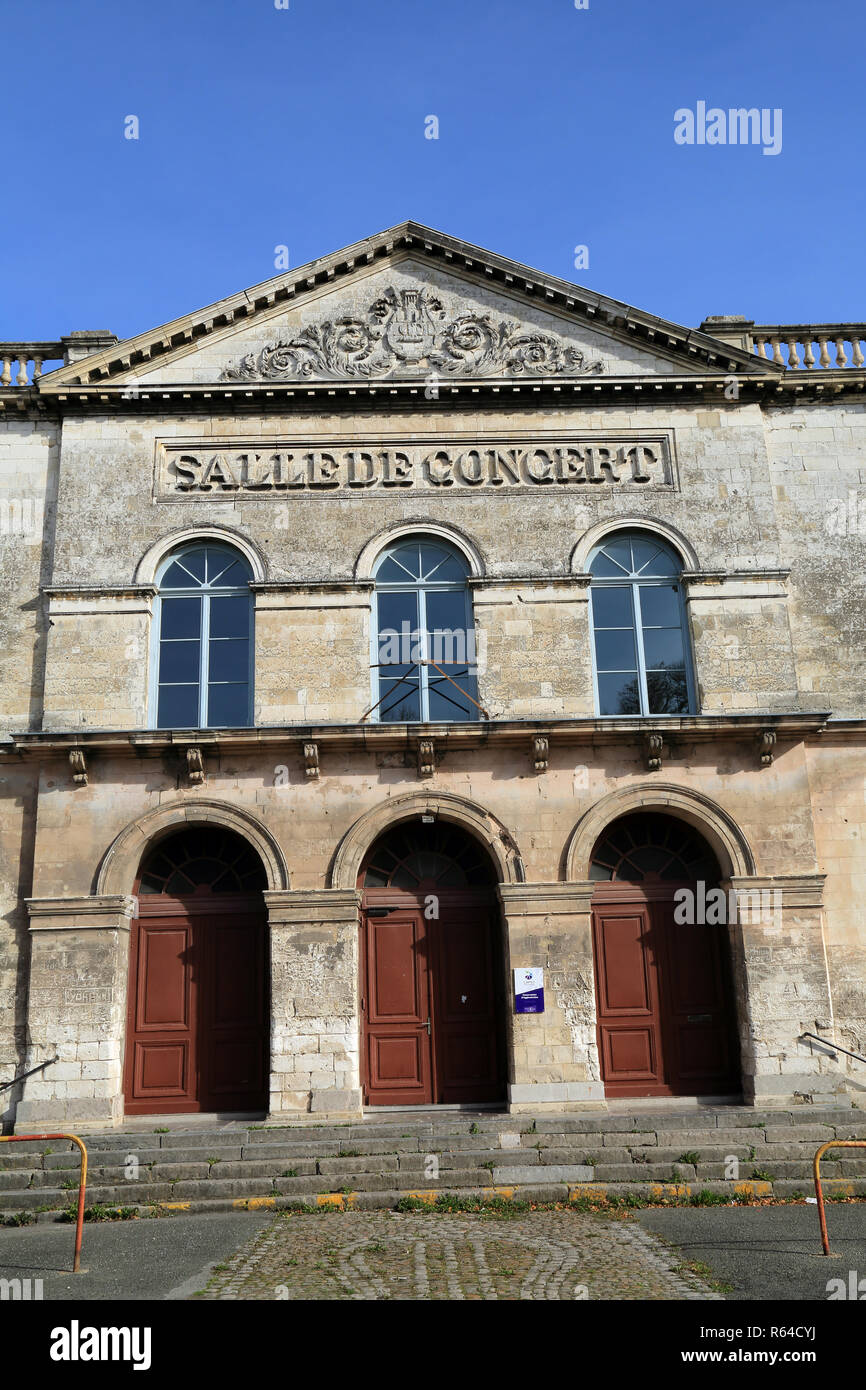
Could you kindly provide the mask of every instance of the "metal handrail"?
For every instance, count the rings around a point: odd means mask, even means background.
[[[59,1054],[54,1057],[38,1064],[34,1067],[22,1074],[5,1083],[0,1084],[0,1092],[10,1088],[22,1081],[31,1075],[47,1066],[60,1060]]]
[[[851,1051],[832,1041],[810,1032],[804,1032],[800,1036],[814,1039],[822,1043],[834,1051],[842,1052],[851,1057],[866,1064],[866,1057]]]
[[[832,1140],[821,1145],[816,1152],[813,1164],[815,1189],[818,1208],[823,1250],[824,1256],[830,1256],[829,1241],[820,1172],[820,1161],[823,1155],[830,1149],[838,1147],[866,1147],[866,1140],[850,1140],[846,1141]]]
[[[63,1139],[71,1141],[78,1146],[81,1156],[78,1203],[73,1268],[73,1273],[80,1273],[80,1260],[83,1232],[87,1170],[87,1150],[82,1140],[77,1135],[66,1133],[50,1133],[48,1134],[31,1134],[16,1136],[0,1136],[0,1143],[6,1143]]]

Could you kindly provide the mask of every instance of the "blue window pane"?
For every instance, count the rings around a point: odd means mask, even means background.
[[[677,574],[681,571],[681,566],[667,548],[660,546],[652,541],[635,538],[633,542],[633,550],[635,571],[647,575],[661,576]]]
[[[596,663],[597,671],[622,671],[635,672],[637,668],[634,634],[631,629],[598,630],[595,635]]]
[[[181,552],[166,571],[160,583],[160,588],[196,588],[205,581],[205,550],[193,550]]]
[[[207,727],[245,727],[249,720],[249,684],[245,682],[239,683],[208,686],[208,702]]]
[[[396,681],[387,679],[380,682],[380,694],[384,697],[379,707],[378,714],[380,719],[392,722],[420,721],[420,698],[417,681]]]
[[[631,572],[631,548],[628,538],[618,540],[606,543],[604,547],[591,562],[590,571],[593,575],[602,576],[620,577]]]
[[[234,597],[213,597],[210,602],[210,634],[212,638],[233,638],[248,637],[249,633],[251,608],[249,599],[244,595]]]
[[[678,586],[674,585],[646,586],[640,587],[640,603],[643,626],[674,626],[679,627],[681,619]]]
[[[378,597],[379,653],[378,662],[405,662],[417,659],[420,654],[420,646],[418,628],[418,594],[411,592],[380,593]]]
[[[476,704],[466,696],[471,695],[477,702],[477,691],[475,679],[468,675],[466,665],[444,668],[455,683],[444,679],[435,671],[431,672],[429,687],[429,716],[431,721],[465,722],[479,717],[479,711]]]
[[[249,642],[245,639],[223,639],[210,641],[208,655],[208,680],[214,682],[248,680]]]
[[[196,638],[200,637],[201,619],[201,600],[197,597],[164,599],[161,605],[161,635],[163,639],[184,638]]]
[[[599,627],[631,627],[633,623],[633,615],[631,589],[624,587],[594,587],[592,591],[592,607],[594,626]]]
[[[637,677],[627,674],[611,674],[598,676],[599,700],[599,712],[603,715],[631,715],[640,713],[640,706]]]
[[[404,583],[418,578],[418,570],[417,557],[414,563],[412,553],[407,552],[387,557],[379,567],[376,573],[377,583]]]
[[[647,679],[649,714],[685,714],[689,712],[688,691],[685,671],[681,667],[667,670],[648,671]]]
[[[159,692],[158,709],[158,728],[196,728],[199,722],[199,685],[175,685],[161,688]]]
[[[680,669],[684,668],[683,642],[680,628],[649,629],[644,634],[645,665],[647,669],[675,668]]]
[[[197,683],[200,677],[200,643],[196,640],[162,641],[160,645],[159,680],[161,684]]]
[[[210,557],[208,564],[209,582],[212,587],[221,588],[240,588],[246,586],[249,582],[249,569],[245,562],[238,560],[232,562],[231,556],[222,556],[218,563],[211,564]]]
[[[464,562],[454,555],[439,548],[425,545],[422,549],[421,558],[422,573],[426,581],[435,583],[450,582],[464,582],[466,577],[466,567]]]

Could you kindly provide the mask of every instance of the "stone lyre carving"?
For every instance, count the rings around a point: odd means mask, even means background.
[[[423,377],[440,373],[446,376],[575,376],[603,372],[602,360],[587,361],[581,351],[558,337],[487,313],[450,314],[440,299],[423,288],[387,289],[372,303],[361,317],[345,317],[307,325],[292,337],[245,356],[238,365],[225,368],[221,378],[228,381],[286,381],[319,378],[380,378],[393,375]]]
[[[420,740],[418,750],[418,777],[432,777],[435,770],[435,748],[432,740]]]
[[[319,751],[317,743],[304,743],[303,748],[304,756],[305,772],[307,779],[318,779],[320,775],[319,758]]]

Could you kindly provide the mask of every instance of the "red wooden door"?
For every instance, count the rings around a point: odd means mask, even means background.
[[[613,885],[598,892],[592,909],[596,976],[598,1044],[607,1096],[721,1095],[734,1093],[738,1088],[733,1012],[724,926],[675,924],[673,887],[642,890]]]
[[[142,902],[142,916],[132,924],[125,1091],[128,1114],[260,1110],[267,1105],[267,973],[264,918],[259,905],[248,898],[205,903],[161,898]]]
[[[493,1102],[504,1096],[502,1009],[497,989],[492,915],[488,895],[458,890],[436,894],[439,917],[425,916],[425,897],[386,889],[365,893],[362,934],[362,1009],[365,1096],[369,1105]]]
[[[663,1093],[663,1068],[657,974],[653,950],[649,904],[632,903],[620,905],[604,903],[594,907],[593,922],[597,992],[598,1042],[606,1094],[646,1095]]]
[[[418,907],[394,908],[372,906],[365,912],[364,975],[362,982],[362,1013],[366,1026],[366,1087],[368,1104],[397,1105],[432,1103],[433,1089],[431,996],[427,938],[423,913]]]
[[[501,1066],[502,1042],[499,1025],[501,1013],[495,987],[493,951],[493,924],[490,911],[479,905],[474,911],[442,903],[440,920],[428,924],[433,945],[434,1008],[433,1023],[438,1099],[444,1103],[492,1102],[503,1097]]]

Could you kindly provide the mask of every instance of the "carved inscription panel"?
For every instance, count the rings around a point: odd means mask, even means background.
[[[250,496],[283,496],[295,492],[366,494],[388,490],[411,489],[434,492],[535,490],[558,487],[651,490],[676,490],[678,486],[672,432],[663,431],[651,436],[580,436],[417,442],[312,443],[289,441],[157,441],[155,491],[156,500]]]

